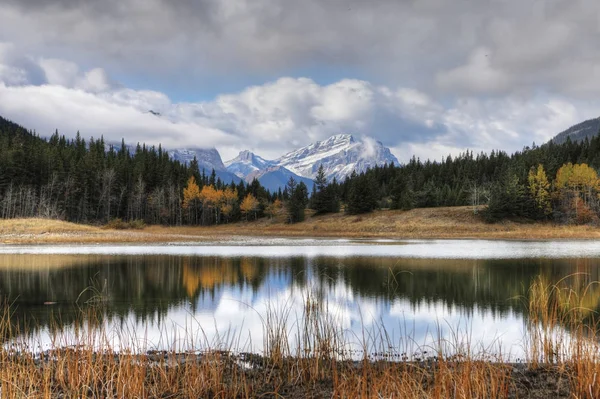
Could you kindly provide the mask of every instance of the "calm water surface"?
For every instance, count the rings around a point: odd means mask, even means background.
[[[15,331],[30,331],[17,339],[29,339],[42,349],[50,344],[52,333],[60,329],[65,337],[75,333],[81,321],[90,329],[101,325],[107,334],[102,339],[118,349],[198,349],[210,346],[245,351],[262,352],[265,321],[272,316],[285,326],[292,346],[308,299],[320,301],[322,314],[344,331],[349,340],[367,344],[371,352],[381,349],[371,344],[384,336],[395,351],[412,353],[424,350],[441,338],[453,345],[465,345],[518,359],[524,352],[528,287],[539,275],[551,283],[567,275],[575,289],[599,279],[600,244],[594,241],[552,242],[463,241],[392,241],[364,242],[281,239],[238,242],[231,245],[97,246],[0,246],[0,299],[13,304],[10,320]]]

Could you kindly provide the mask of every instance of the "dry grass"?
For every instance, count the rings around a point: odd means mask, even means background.
[[[32,218],[30,219],[0,219],[0,234],[4,235],[17,234],[38,234],[61,233],[85,233],[97,231],[94,227],[50,219]]]
[[[530,288],[528,331],[529,345],[528,352],[529,358],[528,363],[531,368],[546,367],[551,364],[569,384],[572,398],[600,398],[600,324],[595,310],[587,307],[588,303],[598,304],[598,281],[593,281],[586,284],[576,284],[582,280],[576,273],[552,284],[539,277]],[[575,284],[567,282],[569,280],[576,280]]]
[[[519,223],[510,221],[494,224],[485,223],[479,215],[474,214],[471,207],[441,207],[416,209],[408,211],[383,210],[360,216],[346,215],[342,213],[315,217],[309,215],[305,222],[292,225],[266,218],[253,222],[243,222],[206,227],[198,226],[179,226],[175,227],[155,226],[148,226],[140,230],[114,230],[44,219],[28,219],[0,220],[0,242],[19,244],[44,243],[94,243],[129,242],[209,241],[218,240],[231,236],[319,237],[375,238],[422,239],[465,239],[470,238],[493,239],[600,239],[600,230],[593,226],[558,225],[550,223]]]
[[[110,338],[116,332],[104,330],[101,323],[93,324],[93,310],[81,315],[89,321],[75,326],[76,336],[68,339],[56,328],[52,348],[37,354],[24,340],[0,347],[0,394],[2,398],[73,398],[94,397],[161,398],[243,398],[258,397],[279,398],[320,397],[351,398],[486,398],[548,397],[600,398],[600,345],[597,334],[598,328],[582,305],[592,293],[594,283],[575,288],[564,280],[551,284],[540,278],[529,288],[528,361],[522,365],[508,364],[492,354],[457,351],[446,352],[461,345],[439,339],[428,359],[405,358],[403,353],[396,353],[380,325],[351,341],[333,317],[325,311],[326,305],[311,297],[305,299],[304,312],[288,331],[290,312],[286,309],[268,309],[263,316],[264,353],[260,356],[232,350],[242,341],[240,337],[224,335],[219,341],[209,341],[195,352],[184,352],[181,342],[197,342],[194,336],[203,334],[201,326],[172,342],[162,337],[171,351],[147,351],[148,343],[144,346],[111,347]],[[20,332],[12,330],[8,306],[0,314],[0,337],[15,337]],[[358,346],[362,349],[358,358],[348,350]],[[125,342],[139,342],[134,336]],[[117,332],[122,336],[127,327]]]
[[[244,398],[257,397],[280,398],[325,397],[348,398],[504,398],[515,392],[510,366],[466,357],[445,356],[440,350],[434,360],[409,362],[374,361],[367,354],[367,348],[389,348],[389,341],[376,338],[363,342],[364,356],[357,359],[350,356],[348,351],[355,343],[348,340],[333,318],[323,315],[322,304],[308,297],[303,315],[296,325],[296,332],[286,331],[284,326],[290,314],[286,309],[269,309],[264,316],[264,355],[236,354],[231,350],[240,337],[232,337],[220,342],[211,342],[198,353],[178,351],[147,351],[141,347],[113,348],[109,343],[112,332],[100,329],[89,329],[86,323],[76,326],[77,336],[69,339],[55,332],[52,348],[42,353],[33,352],[30,345],[23,341],[0,348],[0,394],[2,398],[60,398],[107,397],[147,398]],[[15,336],[20,332],[11,330],[8,306],[0,317],[0,336]],[[188,337],[179,337],[178,342],[168,344],[177,349]],[[296,346],[291,348],[289,334],[297,334]]]

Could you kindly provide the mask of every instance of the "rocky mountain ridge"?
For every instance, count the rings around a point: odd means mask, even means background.
[[[349,134],[338,134],[290,152],[275,160],[266,160],[249,151],[243,151],[235,158],[224,163],[229,171],[245,179],[259,171],[276,166],[284,168],[292,174],[302,178],[313,179],[322,164],[329,181],[336,179],[341,182],[354,171],[358,173],[363,172],[377,165],[399,163],[396,157],[381,142],[366,138],[358,140]]]

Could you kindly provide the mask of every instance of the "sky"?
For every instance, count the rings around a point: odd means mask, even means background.
[[[434,160],[464,151],[519,150],[534,143],[541,144],[573,124],[600,116],[600,4],[595,0],[243,0],[1,0],[0,5],[0,115],[46,136],[57,130],[71,138],[80,130],[83,137],[103,137],[109,141],[144,142],[169,148],[216,147],[226,161],[247,148],[266,158],[275,158],[295,148],[342,132],[380,140],[403,162],[413,155]]]

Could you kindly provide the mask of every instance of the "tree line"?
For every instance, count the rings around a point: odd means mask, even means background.
[[[115,219],[167,225],[193,224],[210,225],[267,217],[292,223],[303,221],[307,207],[319,214],[341,212],[358,214],[384,208],[407,209],[418,207],[460,206],[472,205],[476,212],[486,204],[485,216],[491,222],[507,218],[546,219],[569,223],[585,223],[597,221],[600,213],[600,185],[596,171],[600,168],[600,136],[578,142],[567,141],[561,144],[548,143],[541,146],[533,145],[510,155],[503,151],[475,154],[471,151],[437,161],[423,161],[414,157],[405,164],[377,166],[361,173],[355,172],[343,181],[328,181],[321,166],[318,171],[313,188],[291,178],[284,190],[271,193],[256,180],[249,183],[222,182],[213,171],[200,171],[196,159],[186,165],[174,160],[162,148],[140,144],[130,152],[123,140],[120,146],[106,144],[102,138],[85,140],[79,135],[70,140],[56,132],[46,139],[0,117],[0,217],[7,218],[42,216],[83,223],[105,223]]]
[[[172,159],[161,146],[155,147],[138,144],[135,150],[130,151],[123,140],[120,146],[107,144],[103,138],[84,140],[78,132],[75,138],[70,140],[56,132],[47,140],[6,119],[0,118],[0,218],[41,217],[56,218],[81,223],[105,223],[115,219],[167,225],[196,224],[211,224],[235,221],[242,218],[243,201],[249,194],[262,203],[273,203],[274,197],[255,180],[251,183],[222,182],[213,172],[200,171],[196,159],[186,165]],[[194,181],[200,197],[189,199],[183,194],[190,180]],[[204,203],[199,210],[192,206],[196,198]]]

